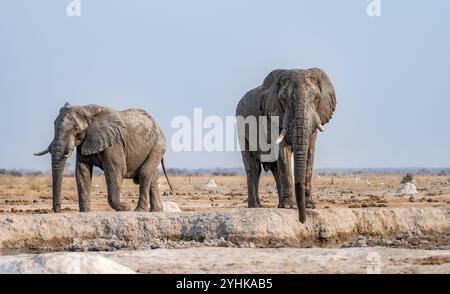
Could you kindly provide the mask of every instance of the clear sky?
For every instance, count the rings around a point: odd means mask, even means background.
[[[369,17],[366,12],[369,0],[321,1],[279,0],[275,1],[249,0],[212,1],[208,0],[151,1],[81,0],[81,17],[70,17],[65,13],[68,0],[24,1],[1,1],[0,11],[0,168],[50,168],[50,157],[37,158],[31,154],[47,147],[53,136],[53,122],[61,106],[67,101],[79,105],[94,103],[121,109],[136,107],[145,109],[157,119],[169,141],[175,130],[170,128],[171,119],[176,115],[193,116],[193,107],[202,107],[204,115],[233,115],[238,101],[248,90],[260,84],[272,69],[322,67],[334,82],[338,103],[334,117],[319,136],[316,154],[316,167],[450,167],[450,1],[381,0],[381,17]],[[179,168],[216,167],[235,167],[243,165],[238,152],[175,152],[169,149],[166,155],[166,166]]]

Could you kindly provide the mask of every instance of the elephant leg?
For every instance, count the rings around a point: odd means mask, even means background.
[[[293,181],[291,171],[291,165],[292,151],[290,146],[283,143],[280,146],[280,155],[277,162],[278,166],[278,171],[281,187],[278,191],[279,197],[279,203],[278,208],[293,208],[295,203],[293,193]]]
[[[155,171],[155,175],[151,183],[150,190],[150,203],[151,211],[162,211],[162,204],[160,198],[159,190],[158,185],[158,180],[157,171]]]
[[[157,183],[158,173],[157,168],[165,152],[165,148],[161,147],[157,145],[152,150],[146,160],[140,168],[139,181],[139,200],[135,211],[147,211],[150,203],[150,211],[154,212],[158,211],[162,211],[162,206],[160,198],[159,193],[152,193],[152,187],[156,182],[156,189],[157,187]]]
[[[262,207],[260,202],[258,193],[260,173],[261,173],[261,166],[260,162],[256,159],[256,152],[242,151],[242,155],[245,169],[247,177],[248,199],[248,207],[251,208]]]
[[[104,154],[102,155],[100,160],[102,161],[107,186],[108,194],[108,202],[111,207],[112,208],[117,211],[127,211],[131,209],[128,206],[120,201],[120,189],[126,170],[126,165],[125,156],[122,150],[105,150]]]
[[[316,208],[315,204],[312,198],[312,193],[311,195],[312,187],[313,169],[315,150],[315,146],[317,135],[317,131],[311,135],[309,145],[307,159],[307,167],[306,180],[305,195],[306,207],[312,209]]]
[[[79,201],[79,208],[80,212],[90,212],[90,197],[92,178],[92,174],[93,166],[82,162],[77,158],[76,165],[76,179]]]
[[[150,184],[151,179],[147,172],[142,172],[139,176],[139,198],[138,203],[134,211],[141,212],[148,212],[149,210],[149,202]]]
[[[281,183],[280,176],[278,168],[278,164],[276,161],[275,163],[271,163],[270,168],[271,171],[273,175],[276,185],[279,201],[278,207],[279,205],[280,207],[280,203],[282,203],[282,188],[283,190]]]

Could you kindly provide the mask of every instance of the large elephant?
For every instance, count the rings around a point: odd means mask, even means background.
[[[236,111],[236,116],[246,119],[253,116],[257,118],[267,117],[269,121],[279,117],[280,123],[275,125],[280,129],[272,130],[273,123],[267,123],[267,127],[261,125],[258,119],[258,134],[262,134],[259,129],[266,128],[266,137],[271,145],[277,144],[278,150],[276,159],[263,160],[263,151],[259,147],[260,141],[253,142],[256,137],[251,137],[242,120],[238,120],[238,130],[241,141],[241,151],[247,176],[248,194],[248,207],[261,207],[258,192],[259,179],[262,167],[266,171],[271,170],[276,182],[279,199],[279,207],[293,208],[294,204],[293,197],[293,183],[291,173],[291,157],[294,153],[294,166],[295,196],[299,213],[299,220],[303,223],[306,219],[306,208],[315,208],[311,195],[311,182],[317,130],[323,131],[323,125],[329,122],[335,109],[336,101],[334,87],[325,72],[320,69],[315,68],[306,70],[273,70],[265,79],[262,85],[250,91],[239,101]],[[275,143],[273,139],[274,132],[278,136]],[[250,149],[255,144],[258,148]]]
[[[165,138],[161,130],[153,118],[144,111],[139,109],[130,109],[123,111],[116,111],[110,108],[96,105],[78,106],[72,106],[67,102],[60,110],[59,114],[54,123],[54,138],[49,147],[45,150],[34,155],[41,156],[50,152],[52,160],[53,210],[57,213],[61,212],[61,190],[65,163],[67,158],[71,156],[73,149],[77,147],[76,162],[76,178],[79,200],[79,208],[81,212],[90,212],[90,195],[93,167],[97,166],[103,170],[105,175],[108,193],[108,203],[115,210],[120,211],[129,210],[128,206],[120,201],[120,187],[124,178],[134,179],[135,184],[139,184],[139,200],[135,211],[147,211],[150,203],[150,211],[163,211],[158,190],[157,178],[158,178],[157,166],[162,163],[163,170],[171,189],[170,183],[165,170],[163,159],[166,147]]]

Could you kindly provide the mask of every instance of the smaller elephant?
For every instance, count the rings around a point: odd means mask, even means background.
[[[52,178],[53,210],[57,213],[61,212],[61,193],[65,162],[76,147],[76,179],[79,201],[80,212],[90,212],[90,196],[93,166],[96,166],[103,170],[105,175],[108,193],[108,203],[115,211],[122,211],[129,210],[129,207],[120,201],[120,189],[123,179],[133,179],[135,183],[139,185],[139,199],[135,211],[148,211],[150,205],[150,211],[162,211],[162,206],[158,189],[158,173],[157,168],[160,162],[171,191],[172,188],[165,169],[163,158],[166,148],[165,138],[162,131],[152,117],[143,110],[137,109],[130,109],[122,111],[117,111],[110,108],[97,105],[75,106],[66,103],[60,110],[59,114],[54,123],[54,139],[46,150],[35,154],[39,157],[50,152],[52,160]]]

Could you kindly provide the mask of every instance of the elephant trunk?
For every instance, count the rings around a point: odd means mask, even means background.
[[[296,99],[298,104],[294,109],[294,117],[293,140],[292,140],[294,160],[294,169],[295,191],[297,205],[299,212],[299,219],[302,224],[306,221],[306,204],[305,193],[306,183],[307,163],[307,159],[309,143],[309,138],[310,132],[308,126],[307,118],[305,117],[306,113],[305,105],[302,105],[301,99]]]
[[[66,159],[63,155],[63,153],[55,152],[52,153],[52,189],[53,205],[53,209],[55,213],[61,213],[61,199],[62,183],[64,174],[64,170]]]

